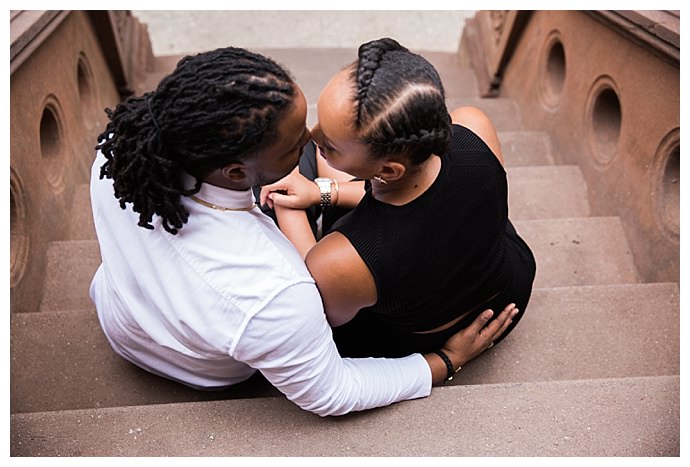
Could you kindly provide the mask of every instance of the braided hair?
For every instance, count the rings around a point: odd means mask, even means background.
[[[134,212],[139,213],[139,226],[153,230],[152,215],[160,216],[163,229],[174,235],[187,222],[189,214],[181,203],[180,197],[192,195],[200,190],[203,178],[214,170],[251,157],[276,141],[278,124],[282,116],[290,109],[296,94],[293,80],[286,70],[267,57],[238,48],[229,47],[182,58],[172,73],[161,81],[156,90],[139,97],[132,97],[116,106],[115,110],[105,109],[110,120],[95,149],[101,150],[107,160],[101,168],[100,178],[113,178],[115,195],[123,210],[129,202]],[[197,180],[194,188],[184,187],[183,172],[191,175]]]
[[[379,158],[394,154],[406,155],[412,164],[420,164],[434,154],[444,154],[447,150],[451,134],[451,118],[445,104],[445,93],[439,74],[426,59],[410,51],[391,38],[384,38],[360,45],[358,59],[351,67],[350,77],[355,87],[356,120],[355,126],[363,143],[369,146],[372,157]]]

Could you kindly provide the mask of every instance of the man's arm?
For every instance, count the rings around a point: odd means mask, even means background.
[[[325,318],[320,298],[313,284],[305,282],[292,285],[279,294],[250,320],[232,356],[261,371],[267,379],[290,399],[302,408],[323,416],[343,414],[388,405],[399,401],[429,396],[432,385],[445,381],[448,371],[446,365],[437,354],[414,354],[400,359],[373,358],[355,359],[341,358],[333,341],[331,330]],[[513,315],[509,309],[484,328],[489,318],[484,314],[471,326],[452,337],[444,348],[455,369],[483,351],[506,329]]]

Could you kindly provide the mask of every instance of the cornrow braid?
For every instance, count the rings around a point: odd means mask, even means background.
[[[445,103],[445,93],[439,74],[428,61],[419,55],[413,53],[388,37],[360,45],[358,61],[351,66],[351,78],[354,82],[356,107],[355,123],[360,139],[369,146],[372,157],[379,158],[394,154],[406,156],[413,165],[421,163],[433,154],[446,153],[450,139],[452,122]]]
[[[384,38],[377,41],[373,41],[363,44],[359,48],[358,53],[359,59],[357,63],[356,73],[357,89],[357,118],[356,123],[358,127],[363,119],[362,113],[366,109],[365,105],[373,78],[380,65],[382,59],[386,52],[395,50],[400,51],[408,51],[395,40],[388,38]]]
[[[133,97],[116,106],[115,110],[106,109],[109,121],[96,147],[107,157],[99,176],[113,179],[114,194],[123,209],[130,203],[134,212],[140,213],[138,225],[151,230],[154,215],[160,216],[162,228],[174,235],[187,222],[189,214],[181,203],[180,197],[192,195],[200,190],[203,178],[214,169],[251,157],[276,141],[278,122],[291,106],[296,94],[293,80],[287,71],[270,59],[243,49],[230,47],[183,58],[172,73],[161,81],[156,90],[139,97]],[[194,187],[184,187],[184,172],[197,179]]]

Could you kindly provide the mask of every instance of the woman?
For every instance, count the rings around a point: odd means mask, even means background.
[[[305,206],[314,200],[314,188],[297,174],[264,188],[261,199],[275,206],[281,228],[303,254],[323,298],[325,309],[341,353],[350,356],[398,356],[413,351],[433,350],[451,334],[469,325],[484,308],[499,309],[513,301],[520,311],[503,337],[517,324],[527,306],[535,273],[535,261],[529,248],[515,231],[508,218],[506,174],[495,129],[486,116],[476,109],[462,108],[448,115],[441,78],[431,64],[394,41],[386,38],[361,45],[358,60],[334,76],[324,89],[318,101],[319,122],[311,133],[321,155],[334,170],[368,181],[365,194],[355,209],[336,223],[331,232],[316,243],[308,228],[304,212],[284,208]],[[353,201],[348,184],[334,183],[330,198],[340,206]]]

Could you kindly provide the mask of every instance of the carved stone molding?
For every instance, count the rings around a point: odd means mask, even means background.
[[[497,95],[501,80],[503,70],[510,59],[516,42],[530,15],[530,11],[502,10],[493,10],[491,11],[480,11],[471,19],[467,21],[463,32],[463,41],[467,41],[467,49],[471,63],[477,75],[480,93],[482,97],[492,97]]]

